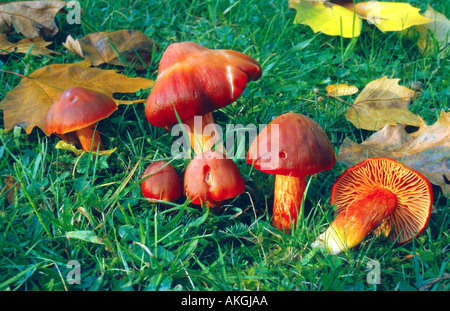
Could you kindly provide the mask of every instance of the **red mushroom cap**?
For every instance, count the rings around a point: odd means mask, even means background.
[[[331,196],[331,204],[336,204],[336,213],[342,212],[356,200],[360,200],[373,191],[373,189],[381,187],[390,191],[396,196],[397,200],[396,206],[387,219],[388,226],[392,229],[391,239],[397,239],[397,243],[404,243],[409,241],[422,232],[428,223],[432,207],[433,199],[432,187],[428,179],[421,174],[390,158],[368,158],[362,162],[346,170],[337,180],[333,186]]]
[[[180,178],[171,164],[161,160],[152,163],[144,172],[143,177],[141,177],[146,179],[140,184],[143,196],[147,198],[172,202],[177,200],[182,195],[182,184]]]
[[[235,197],[242,193],[245,189],[245,183],[239,170],[233,160],[225,157],[225,155],[217,151],[209,150],[198,155],[189,163],[185,171],[184,178],[184,191],[186,196],[191,198],[191,202],[195,204],[207,203],[211,206],[227,199]]]
[[[260,171],[277,175],[288,175],[297,177],[299,176],[315,174],[319,172],[331,169],[336,162],[336,155],[332,146],[328,138],[321,127],[314,121],[308,117],[300,114],[290,112],[279,116],[272,121],[268,125],[251,144],[247,154],[247,163],[253,166]]]
[[[66,89],[52,105],[47,114],[45,130],[49,133],[63,134],[81,129],[90,126],[112,114],[117,109],[117,105],[112,98],[102,93],[80,87],[74,87]]]
[[[259,79],[262,73],[260,65],[252,58],[240,52],[229,50],[212,50],[191,42],[172,43],[163,54],[159,64],[158,77],[147,101],[145,111],[146,117],[150,124],[160,127],[170,126],[178,122],[175,111],[182,121],[190,119],[196,115],[203,115],[212,111],[226,106],[234,101],[240,96],[248,81]]]

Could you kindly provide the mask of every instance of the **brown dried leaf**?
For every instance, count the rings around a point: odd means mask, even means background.
[[[20,126],[25,129],[29,135],[36,125],[48,135],[45,131],[45,119],[49,108],[65,89],[76,86],[83,87],[101,92],[112,97],[114,93],[134,93],[142,89],[147,89],[152,87],[153,81],[143,78],[131,78],[118,73],[114,70],[104,70],[97,68],[92,68],[89,61],[84,61],[72,64],[55,64],[39,68],[28,76],[23,78],[19,84],[5,96],[4,100],[0,103],[0,107],[4,112],[4,126],[5,130],[9,131],[15,126]],[[146,101],[144,99],[127,101],[115,101],[119,104],[132,104]]]
[[[421,124],[418,116],[412,113],[409,109],[409,103],[417,95],[414,91],[398,84],[399,79],[389,79],[385,76],[369,83],[361,92],[354,102],[353,107],[348,110],[345,116],[350,122],[358,128],[369,130],[379,130],[387,124],[393,124],[400,123],[408,125],[418,126]]]
[[[405,125],[401,124],[394,125],[390,124],[372,135],[365,141],[360,144],[355,143],[346,137],[339,151],[338,161],[348,166],[352,166],[361,162],[368,157],[386,157],[395,159],[402,162],[407,166],[418,171],[428,178],[432,184],[440,186],[444,194],[450,198],[450,112],[446,113],[442,110],[439,120],[432,125],[428,126],[419,117],[420,123],[420,127],[418,131],[411,133],[405,132]]]
[[[0,55],[5,55],[12,52],[19,53],[27,53],[30,48],[33,47],[31,51],[31,55],[44,55],[49,56],[52,54],[61,54],[54,51],[46,48],[53,42],[46,42],[43,38],[37,37],[32,39],[26,38],[19,41],[15,43],[10,42],[5,34],[0,34]]]
[[[135,30],[128,30],[126,29],[108,33],[102,32],[93,33],[78,39],[74,39],[69,35],[63,44],[67,49],[80,56],[91,61],[93,66],[98,66],[105,63],[115,65],[126,66],[128,64],[139,70],[145,70],[151,62],[153,49],[157,49],[157,44],[142,32]]]
[[[10,32],[14,26],[15,31],[21,33],[27,38],[44,37],[53,37],[59,30],[54,19],[57,13],[66,5],[66,1],[15,1],[17,2],[0,3],[0,32]]]
[[[14,187],[17,191],[21,188],[20,187],[19,185],[11,175],[8,175],[4,180],[5,186],[1,189],[0,194],[5,194],[5,196],[6,200],[9,205],[14,203],[15,199],[15,192]]]

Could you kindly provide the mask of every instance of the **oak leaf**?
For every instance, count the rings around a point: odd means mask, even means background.
[[[33,38],[24,38],[19,41],[14,43],[10,42],[5,34],[0,34],[0,55],[5,55],[9,53],[27,53],[31,49],[31,55],[42,55],[49,56],[52,54],[61,54],[47,48],[48,45],[52,44],[52,42],[46,42],[43,38],[39,37]]]
[[[87,35],[79,39],[75,39],[69,35],[63,44],[67,49],[80,56],[91,61],[93,66],[98,66],[105,63],[115,65],[127,66],[127,64],[139,70],[145,70],[151,62],[153,50],[157,50],[157,46],[156,42],[138,30],[129,30],[128,29],[111,32],[98,32]]]
[[[29,135],[35,126],[37,126],[48,135],[45,130],[45,119],[49,108],[65,89],[76,86],[92,89],[103,93],[112,97],[114,93],[134,93],[142,89],[150,89],[153,85],[153,81],[143,78],[138,77],[132,78],[119,73],[114,70],[104,70],[97,68],[91,68],[89,60],[76,63],[70,64],[54,64],[40,68],[22,79],[20,83],[8,93],[0,104],[0,108],[4,113],[4,126],[6,131],[10,130],[15,126],[21,126]],[[133,104],[141,102],[145,102],[145,98],[135,100],[116,100],[116,104]]]
[[[0,32],[2,33],[11,31],[12,29],[28,38],[43,37],[52,37],[58,33],[59,29],[55,21],[55,17],[58,12],[62,10],[67,3],[64,1],[15,1],[17,2],[0,3]]]
[[[386,77],[382,77],[367,84],[355,100],[352,106],[347,112],[345,118],[358,128],[375,131],[380,129],[387,124],[396,123],[400,123],[408,125],[417,126],[421,124],[418,116],[412,113],[409,109],[409,102],[413,100],[415,96],[417,96],[416,92],[408,88],[398,84],[400,79],[389,79]]]
[[[339,150],[338,161],[348,166],[352,166],[363,161],[365,158],[382,157],[392,158],[421,173],[428,178],[431,183],[440,187],[445,195],[450,198],[450,112],[441,111],[439,119],[433,124],[428,126],[420,117],[420,127],[416,132],[408,133],[405,129],[406,125],[402,124],[388,124],[379,131],[373,134],[359,145],[348,138],[345,139]]]

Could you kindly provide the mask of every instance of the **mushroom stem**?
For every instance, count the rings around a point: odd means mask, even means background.
[[[368,194],[357,199],[350,204],[348,208],[339,213],[335,219],[325,232],[320,235],[317,240],[313,243],[313,247],[323,248],[334,254],[338,254],[351,248],[357,245],[371,232],[380,225],[384,223],[397,206],[397,197],[390,190],[379,187],[374,187]]]
[[[104,149],[100,135],[98,131],[90,127],[86,127],[75,131],[77,135],[82,147],[82,149],[88,152],[91,150],[91,146],[93,151],[97,151],[97,146],[99,146],[99,150],[104,150]]]
[[[273,213],[273,225],[280,230],[288,231],[291,229],[291,225],[295,227],[298,219],[306,183],[306,176],[295,177],[288,175],[276,175],[275,179]]]
[[[211,112],[201,116],[195,116],[192,118],[185,121],[185,123],[188,127],[186,131],[190,143],[196,156],[201,153],[212,149],[212,148],[221,138],[219,131],[215,123]],[[216,146],[216,150],[225,153],[222,142]]]

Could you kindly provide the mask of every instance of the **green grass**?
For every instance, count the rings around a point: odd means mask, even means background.
[[[433,212],[428,227],[420,237],[403,245],[393,245],[387,240],[370,236],[359,246],[344,254],[337,256],[311,251],[311,243],[328,225],[334,217],[329,201],[332,184],[346,168],[338,164],[330,171],[310,177],[304,216],[297,229],[290,234],[282,233],[270,226],[273,194],[274,176],[255,171],[241,159],[235,160],[246,182],[246,192],[235,199],[227,201],[222,210],[215,214],[182,201],[166,206],[147,202],[140,194],[139,179],[151,160],[171,158],[170,148],[174,139],[163,129],[153,127],[145,120],[143,104],[122,106],[109,118],[99,124],[107,148],[117,147],[117,151],[108,157],[95,158],[85,155],[77,157],[70,152],[55,149],[58,138],[47,137],[37,128],[29,135],[19,128],[6,132],[0,128],[0,183],[10,175],[19,185],[12,204],[8,204],[5,190],[0,196],[0,290],[7,290],[302,290],[326,291],[337,290],[423,290],[436,291],[449,290],[449,202],[436,187]],[[402,85],[420,84],[422,95],[410,108],[429,124],[436,122],[441,109],[448,111],[449,80],[447,60],[436,55],[421,56],[415,43],[391,33],[382,33],[368,26],[355,41],[313,33],[308,27],[292,24],[296,12],[288,9],[286,1],[214,1],[82,1],[84,13],[81,25],[67,25],[64,15],[58,14],[57,19],[60,29],[52,47],[63,55],[49,57],[15,54],[0,57],[0,69],[27,75],[46,64],[75,62],[81,59],[64,50],[61,44],[69,33],[75,38],[97,31],[112,31],[126,28],[140,30],[156,41],[160,47],[147,71],[139,73],[131,68],[117,68],[129,77],[140,76],[155,80],[159,60],[166,47],[173,42],[192,41],[210,48],[235,49],[254,57],[262,66],[264,74],[260,80],[250,83],[240,98],[233,104],[214,113],[215,121],[225,128],[226,124],[268,124],[275,116],[291,111],[308,115],[321,125],[337,151],[346,136],[359,143],[373,133],[356,129],[343,117],[348,107],[325,96],[325,85],[337,82],[347,82],[362,89],[368,82],[383,76],[399,78]],[[1,73],[0,99],[21,81],[17,76]],[[380,262],[381,284],[370,284],[367,280],[371,259]],[[80,262],[81,284],[71,284],[74,267],[66,264],[72,260]],[[171,162],[181,176],[189,160],[178,159]],[[446,0],[438,0],[434,8],[448,15]],[[150,89],[123,97],[146,98]],[[411,2],[423,8],[427,3]],[[0,111],[0,125],[3,129],[3,115]]]

